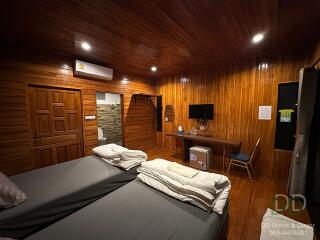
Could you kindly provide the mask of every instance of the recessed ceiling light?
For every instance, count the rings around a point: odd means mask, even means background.
[[[152,72],[156,72],[157,71],[157,67],[156,66],[152,66],[151,69]]]
[[[264,63],[260,63],[258,66],[259,71],[260,70],[264,70],[268,69],[268,63],[266,62],[262,62]]]
[[[81,46],[84,50],[89,51],[91,48],[90,44],[86,42],[82,42],[81,45]]]
[[[252,42],[254,43],[258,43],[264,38],[264,34],[263,33],[259,33],[253,36],[255,37],[252,38]]]

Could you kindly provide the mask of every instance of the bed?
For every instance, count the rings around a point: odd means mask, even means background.
[[[134,180],[120,188],[61,220],[46,228],[28,237],[29,240],[40,240],[73,239],[82,240],[93,239],[98,240],[111,239],[115,239],[119,240],[124,239],[152,239],[156,240],[173,239],[196,240],[194,239],[209,240],[226,239],[226,235],[228,220],[228,204],[226,204],[222,214],[213,213],[209,213],[199,208],[184,202],[179,201],[146,185],[138,180]]]
[[[37,231],[57,221],[113,191],[122,186],[135,179],[137,174],[136,168],[126,171],[120,169],[107,163],[99,157],[93,155],[78,159],[16,175],[9,178],[26,194],[28,199],[18,206],[0,211],[0,237],[9,237],[17,239],[24,238]]]

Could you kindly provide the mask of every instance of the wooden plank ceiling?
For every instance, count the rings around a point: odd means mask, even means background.
[[[221,0],[215,1],[211,0],[121,0],[107,1],[77,0],[60,1],[54,0],[37,0],[33,1],[8,1],[2,2],[1,10],[1,38],[2,46],[9,50],[16,49],[23,51],[45,50],[59,53],[74,58],[78,58],[112,67],[127,74],[134,74],[148,77],[164,75],[181,71],[200,66],[221,63],[231,60],[240,59],[278,51],[303,49],[309,47],[319,40],[320,6],[320,1],[314,0]],[[260,45],[252,45],[251,40],[252,36],[259,32],[263,32],[267,35],[265,39]],[[86,52],[79,47],[82,40],[90,43],[92,47],[91,52]],[[149,68],[154,64],[160,70],[156,73],[151,73]]]

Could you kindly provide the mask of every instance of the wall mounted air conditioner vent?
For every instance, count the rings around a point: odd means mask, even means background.
[[[93,64],[78,60],[76,60],[75,65],[75,69],[74,74],[77,76],[84,76],[99,79],[108,80],[112,80],[113,76],[113,69],[108,68],[101,66]]]

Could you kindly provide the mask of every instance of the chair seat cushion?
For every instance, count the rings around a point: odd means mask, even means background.
[[[231,159],[233,159],[245,162],[248,162],[250,160],[250,156],[247,155],[242,153],[231,153],[227,156]]]

